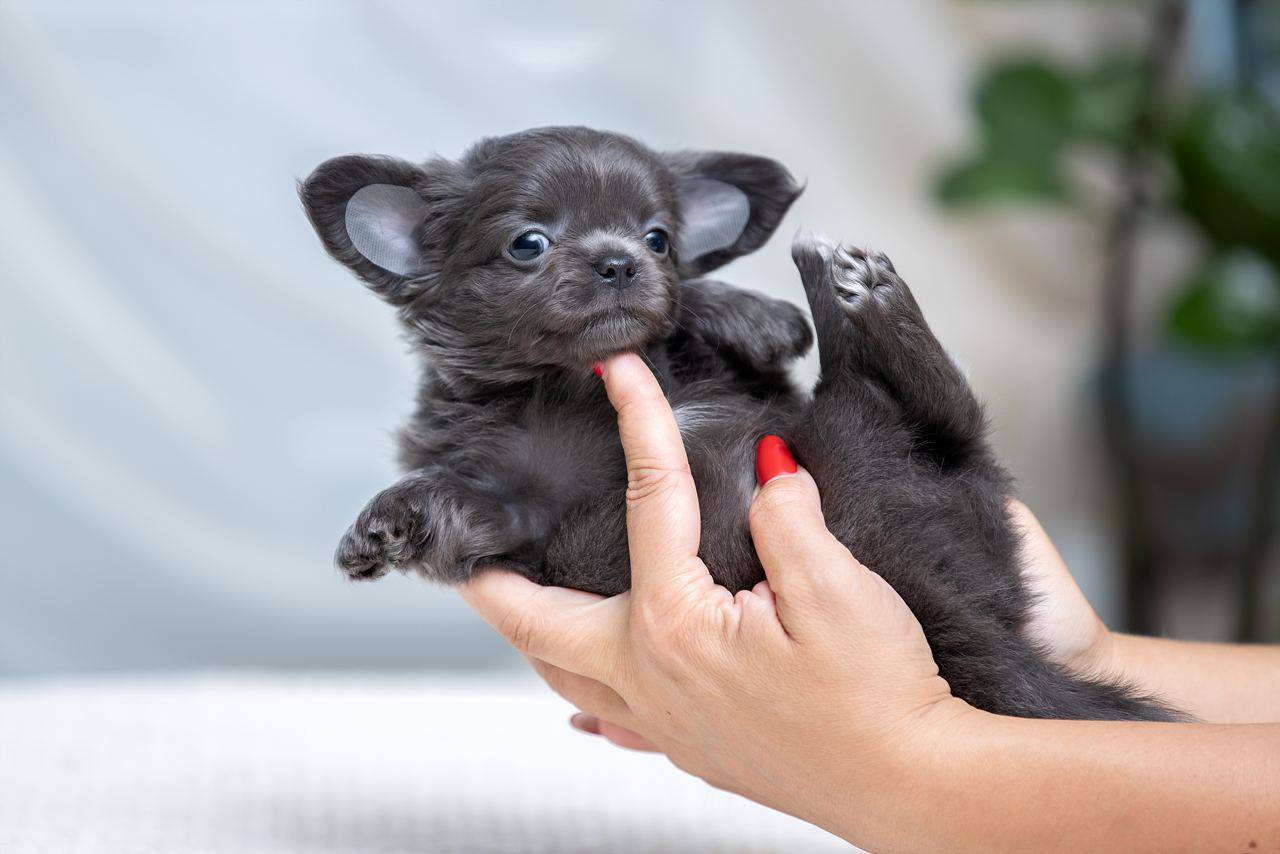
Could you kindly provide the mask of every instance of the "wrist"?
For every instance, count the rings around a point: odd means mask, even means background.
[[[1078,652],[1065,663],[1071,671],[1079,674],[1107,678],[1120,675],[1123,671],[1120,659],[1121,635],[1112,632],[1103,625],[1091,644]]]
[[[937,797],[951,780],[971,777],[968,770],[957,777],[957,769],[969,767],[977,745],[983,743],[996,716],[977,709],[955,697],[950,696],[902,719],[899,726],[875,740],[876,744],[843,745],[840,751],[845,771],[827,783],[826,791],[848,795],[825,799],[823,815],[802,817],[855,845],[868,850],[928,850],[938,843],[921,834],[935,823],[930,820],[938,807]]]

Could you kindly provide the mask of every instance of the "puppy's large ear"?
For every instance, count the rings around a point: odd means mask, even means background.
[[[429,239],[428,226],[440,201],[438,173],[450,171],[452,165],[440,160],[422,167],[395,158],[350,155],[326,160],[299,184],[298,191],[309,219],[330,255],[356,273],[375,293],[394,305],[405,305],[429,290],[439,276]]]
[[[681,272],[689,276],[703,274],[759,247],[769,238],[802,190],[783,165],[771,159],[744,154],[719,152],[679,152],[666,155],[667,163],[677,177],[682,213],[682,222],[676,242]]]

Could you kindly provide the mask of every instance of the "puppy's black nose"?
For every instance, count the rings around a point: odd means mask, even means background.
[[[623,290],[631,285],[636,272],[634,258],[625,254],[613,254],[601,258],[593,262],[592,266],[604,284]]]

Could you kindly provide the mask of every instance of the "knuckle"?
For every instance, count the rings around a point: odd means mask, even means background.
[[[538,629],[537,620],[533,615],[514,608],[505,613],[498,625],[499,632],[514,648],[523,653],[531,652]]]
[[[841,588],[840,579],[840,572],[826,562],[822,561],[810,564],[806,573],[807,589],[811,597],[820,602],[830,602],[837,594]]]
[[[661,599],[656,600],[647,600],[637,603],[632,614],[631,623],[638,639],[647,644],[662,648],[674,633],[679,622],[675,617],[669,604]]]
[[[841,553],[833,554],[811,564],[809,576],[809,589],[816,599],[825,602],[832,602],[847,594],[858,581],[857,572],[861,571],[861,567],[847,550],[841,547]]]
[[[684,479],[690,476],[687,464],[677,468],[662,465],[656,461],[636,460],[629,466],[626,496],[628,505],[650,501],[672,495],[682,486]]]
[[[652,409],[670,405],[657,384],[640,384],[629,389],[625,397],[617,403],[617,410],[619,417],[626,419]]]
[[[676,625],[668,632],[665,658],[672,663],[684,664],[688,662],[693,654],[703,652],[703,635],[695,621],[689,620]]]
[[[768,522],[780,516],[796,512],[806,512],[809,508],[809,499],[802,485],[793,478],[783,478],[769,484],[761,490],[749,508],[749,521],[753,524]]]
[[[695,633],[683,622],[653,614],[642,614],[637,619],[635,641],[636,647],[646,665],[665,673],[673,672],[689,659],[696,646]]]

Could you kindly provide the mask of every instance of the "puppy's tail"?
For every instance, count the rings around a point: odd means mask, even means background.
[[[1039,650],[1028,646],[1018,668],[1016,681],[1021,683],[1010,698],[1013,706],[1004,713],[1025,717],[1077,720],[1114,720],[1184,722],[1194,720],[1191,716],[1174,708],[1158,697],[1117,680],[1101,676],[1074,675],[1052,662]]]

